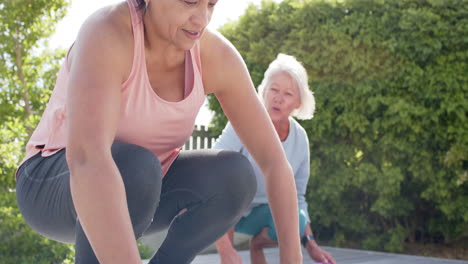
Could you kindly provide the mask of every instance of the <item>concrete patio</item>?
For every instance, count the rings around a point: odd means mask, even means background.
[[[338,264],[468,264],[468,261],[456,260],[451,260],[438,258],[422,257],[399,254],[395,254],[361,250],[326,247],[321,247],[333,255]],[[214,253],[197,256],[191,264],[220,264],[220,257]],[[280,264],[278,256],[279,253],[278,248],[270,248],[265,250],[265,256],[266,254],[268,264]],[[244,264],[250,263],[249,255],[249,251],[239,251]],[[303,252],[304,256],[304,263],[313,264],[314,262],[308,257],[306,252]],[[143,264],[145,264],[149,261],[143,261]]]

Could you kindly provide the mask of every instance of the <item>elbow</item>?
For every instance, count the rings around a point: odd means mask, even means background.
[[[110,147],[106,149],[107,148],[102,147],[79,144],[69,144],[66,149],[66,159],[70,172],[70,176],[73,177],[73,175],[80,174],[77,172],[87,168],[93,167],[99,164],[103,164],[104,161],[108,159],[112,160],[111,152],[110,151]]]
[[[86,163],[86,156],[83,150],[81,149],[77,146],[67,146],[66,151],[66,160],[70,170],[71,170],[78,165],[82,165]]]

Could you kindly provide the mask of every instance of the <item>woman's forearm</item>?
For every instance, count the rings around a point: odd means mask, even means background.
[[[299,230],[298,223],[297,195],[292,170],[289,164],[286,161],[284,166],[273,166],[276,168],[271,168],[267,175],[265,175],[266,185],[269,201],[272,213],[277,231],[280,248],[280,255],[281,263],[302,263],[302,255],[300,249],[300,239],[297,230]],[[289,256],[292,253],[298,254],[299,255]]]
[[[78,165],[70,165],[71,175],[70,183],[73,200],[80,222],[91,245],[99,261],[104,264],[109,263],[141,263],[141,262],[128,210],[124,186],[118,170],[112,158],[109,159],[82,163]]]

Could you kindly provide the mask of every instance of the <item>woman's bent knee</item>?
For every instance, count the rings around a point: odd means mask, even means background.
[[[219,154],[220,161],[218,164],[220,172],[219,183],[222,192],[230,196],[237,201],[240,208],[245,209],[251,202],[256,192],[257,185],[255,175],[251,163],[245,156],[238,152],[230,151],[221,151]]]
[[[155,155],[147,149],[136,145],[118,142],[115,142],[112,147],[112,155],[115,162],[118,167],[124,183],[127,199],[128,207],[136,235],[139,237],[151,223],[155,211],[158,205],[160,197],[162,180],[162,175],[161,164]]]
[[[162,173],[160,161],[157,158],[151,151],[143,147],[136,145],[118,142],[115,142],[112,146],[112,156],[120,172],[126,186],[126,191],[134,191],[130,188],[135,188],[135,191],[144,194],[147,192],[153,193],[155,190],[159,192],[162,180]]]

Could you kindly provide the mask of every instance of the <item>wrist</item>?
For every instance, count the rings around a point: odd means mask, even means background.
[[[319,248],[319,246],[316,242],[315,240],[309,240],[311,241],[307,241],[309,242],[307,243],[305,248],[307,249],[314,250]]]
[[[281,252],[280,255],[280,263],[285,263],[292,264],[303,263],[303,259],[302,252],[298,252],[300,253],[296,255],[286,256],[281,255]]]
[[[295,237],[292,241],[290,239],[290,243],[287,242],[279,243],[280,259],[280,263],[292,263],[296,264],[299,263],[303,263],[302,256],[302,252],[300,244],[300,239],[296,239],[299,237]]]
[[[306,248],[308,244],[313,243],[311,242],[315,242],[315,240],[314,236],[310,234],[311,235],[306,235],[302,236],[301,240],[301,244],[302,244],[304,248]]]

